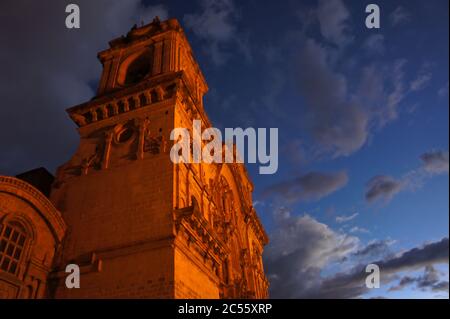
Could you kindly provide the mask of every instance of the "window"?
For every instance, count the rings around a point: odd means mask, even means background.
[[[133,137],[134,131],[130,128],[125,128],[117,134],[117,141],[120,143],[124,143],[128,141]]]
[[[147,54],[142,54],[142,55],[135,59],[128,67],[124,83],[126,85],[134,84],[143,80],[146,75],[151,71],[151,55]]]
[[[24,248],[26,240],[26,234],[24,230],[17,225],[11,224],[5,224],[0,230],[0,269],[4,271],[12,274],[16,274],[18,270],[18,266],[23,253]]]
[[[151,74],[153,67],[153,53],[154,51],[153,46],[150,46],[138,51],[131,54],[122,61],[119,68],[117,78],[117,84],[123,86],[132,85],[137,83],[145,79],[145,77]]]

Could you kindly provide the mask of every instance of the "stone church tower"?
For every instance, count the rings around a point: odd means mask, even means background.
[[[103,70],[97,94],[92,100],[67,110],[69,115],[79,127],[80,142],[77,151],[69,161],[58,169],[50,194],[50,201],[56,209],[52,213],[60,224],[57,228],[54,256],[47,277],[46,292],[34,297],[69,298],[268,298],[268,282],[263,271],[262,252],[268,238],[252,205],[251,194],[253,187],[243,164],[173,164],[169,155],[171,146],[170,133],[174,127],[192,128],[193,119],[201,120],[203,129],[212,126],[204,109],[202,99],[208,88],[187,40],[178,22],[174,18],[161,23],[157,18],[151,23],[141,27],[133,27],[127,35],[110,41],[110,48],[98,54]],[[81,271],[81,288],[68,289],[65,284],[65,267],[69,264],[78,264]],[[0,288],[2,275],[0,268]],[[2,219],[0,205],[0,224]]]

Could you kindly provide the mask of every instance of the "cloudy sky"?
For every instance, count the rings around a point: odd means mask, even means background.
[[[449,196],[449,121],[448,65],[449,21],[447,0],[413,1],[288,0],[270,1],[203,0],[127,1],[100,0],[54,1],[11,0],[0,3],[1,68],[0,77],[0,174],[13,175],[35,167],[44,166],[53,171],[73,153],[77,145],[75,127],[64,112],[66,108],[90,99],[94,94],[101,69],[95,55],[113,38],[126,33],[133,24],[151,21],[156,14],[161,18],[175,17],[182,23],[210,87],[205,100],[206,109],[215,127],[279,127],[279,171],[274,175],[258,175],[258,165],[248,165],[255,186],[254,204],[271,238],[264,256],[271,296],[277,298],[448,298],[449,294]],[[81,11],[81,30],[67,30],[64,26],[65,6],[69,3],[79,4]],[[381,8],[381,29],[365,28],[365,6],[376,2]],[[365,285],[365,265],[375,263],[381,268],[381,288],[368,290]]]

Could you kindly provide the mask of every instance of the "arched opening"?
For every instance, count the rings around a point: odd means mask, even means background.
[[[134,54],[130,56],[122,62],[119,72],[118,81],[119,85],[130,85],[135,84],[141,81],[151,72],[153,64],[153,53],[151,48],[147,48],[141,52]]]

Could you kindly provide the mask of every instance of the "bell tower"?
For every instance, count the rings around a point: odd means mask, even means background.
[[[200,119],[204,127],[211,126],[203,107],[203,96],[209,88],[194,58],[189,44],[177,20],[173,19],[162,22],[156,17],[153,23],[140,27],[133,27],[126,35],[110,41],[108,49],[98,54],[103,70],[96,96],[92,100],[68,109],[68,114],[78,126],[80,141],[78,149],[71,159],[59,168],[51,193],[51,200],[61,213],[68,227],[62,250],[58,253],[51,283],[51,295],[57,298],[131,298],[135,297],[158,298],[187,298],[266,297],[268,284],[263,271],[261,256],[267,237],[251,204],[252,185],[242,164],[174,164],[170,159],[170,133],[174,127],[191,128],[193,119]],[[76,263],[81,269],[81,287],[69,289],[65,286],[65,266]]]

